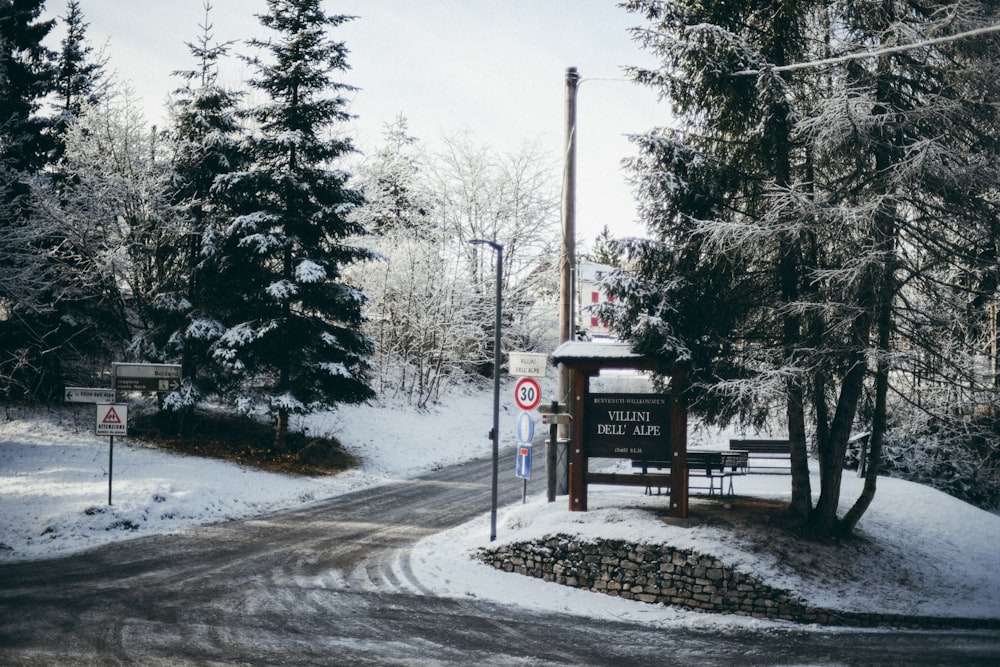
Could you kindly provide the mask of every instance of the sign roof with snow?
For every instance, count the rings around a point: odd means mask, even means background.
[[[639,369],[650,370],[663,370],[668,365],[650,359],[633,351],[629,344],[617,342],[601,342],[569,341],[559,346],[553,353],[552,357],[555,363],[562,363],[575,368]]]

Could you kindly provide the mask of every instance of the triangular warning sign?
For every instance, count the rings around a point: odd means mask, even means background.
[[[114,406],[111,406],[106,414],[102,420],[102,424],[121,424],[121,420]]]

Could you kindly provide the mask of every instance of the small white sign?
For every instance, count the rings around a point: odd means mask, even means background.
[[[71,387],[68,386],[64,388],[64,399],[66,402],[87,403],[108,403],[115,400],[115,389],[105,388]]]
[[[515,352],[509,352],[509,374],[514,376],[523,377],[546,377],[548,355],[539,353]]]
[[[127,404],[97,404],[97,410],[96,435],[123,436],[127,436],[127,426],[128,408]]]

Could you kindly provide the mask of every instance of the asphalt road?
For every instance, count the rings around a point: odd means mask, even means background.
[[[0,568],[0,664],[5,665],[525,665],[1000,665],[1000,632],[825,631],[812,628],[761,631],[702,632],[695,628],[666,630],[608,619],[568,618],[479,601],[438,598],[422,584],[409,567],[409,548],[422,537],[488,513],[490,461],[483,460],[264,517],[124,542],[63,559],[7,565]],[[501,474],[500,505],[520,501],[520,480]],[[505,457],[500,470],[513,470],[513,457]]]

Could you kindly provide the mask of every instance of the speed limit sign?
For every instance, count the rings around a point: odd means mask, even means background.
[[[527,411],[534,409],[540,403],[541,394],[538,382],[534,379],[529,377],[519,378],[515,386],[515,402],[520,409]]]

